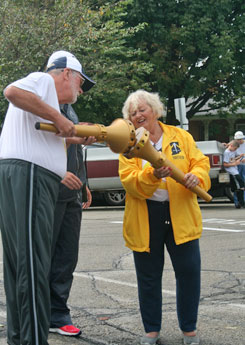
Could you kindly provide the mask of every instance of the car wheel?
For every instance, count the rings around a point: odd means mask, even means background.
[[[231,202],[234,202],[234,199],[233,192],[232,192],[230,187],[226,187],[225,190],[225,194]]]
[[[121,206],[125,204],[125,198],[126,194],[125,191],[112,191],[104,193],[104,198],[108,205],[113,206]]]

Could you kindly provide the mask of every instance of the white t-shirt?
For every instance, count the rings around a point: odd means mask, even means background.
[[[150,200],[158,201],[162,202],[165,201],[169,201],[169,197],[167,188],[166,183],[166,178],[162,178],[162,181],[159,188],[157,189],[149,199]],[[154,144],[150,139],[150,142],[157,151],[161,151],[162,150],[162,146],[163,134],[156,144]],[[143,168],[150,164],[150,163],[144,160],[142,160],[142,166]]]
[[[231,151],[228,149],[227,148],[224,152],[223,161],[227,163],[229,163],[235,159],[236,155],[236,151]],[[233,166],[229,167],[225,167],[225,170],[232,175],[235,175],[239,174],[238,167],[236,166]]]
[[[63,178],[65,174],[67,161],[66,147],[64,138],[58,137],[53,133],[43,131],[35,129],[35,122],[50,122],[40,117],[16,107],[10,103],[6,116],[0,139],[0,159],[14,158],[32,162],[53,172]],[[60,111],[54,80],[49,74],[40,72],[35,72],[11,84],[16,87],[33,93],[40,97],[43,101],[59,111]]]

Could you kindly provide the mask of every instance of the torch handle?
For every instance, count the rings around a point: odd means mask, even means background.
[[[103,140],[103,138],[101,138],[103,133],[103,125],[96,124],[88,125],[82,125],[76,124],[74,126],[76,130],[76,136],[78,137],[82,137],[95,136],[97,139],[97,141]],[[47,131],[55,133],[58,133],[58,131],[54,124],[48,123],[42,123],[38,122],[35,124],[35,128],[39,130]]]
[[[183,185],[184,185],[184,178],[185,174],[177,167],[170,161],[166,158],[165,154],[161,152],[159,152],[159,158],[153,165],[154,168],[159,168],[163,166],[167,166],[171,168],[172,169],[172,173],[171,177],[178,182]],[[199,186],[198,185],[189,189],[195,193],[201,198],[206,201],[209,202],[212,200],[212,196],[209,194]]]

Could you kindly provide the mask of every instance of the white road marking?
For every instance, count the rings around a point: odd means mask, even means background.
[[[232,224],[241,225],[245,225],[245,222],[241,222],[233,220],[219,219],[205,219],[204,218],[203,223],[223,223],[229,225],[234,225]],[[236,229],[219,228],[209,227],[203,227],[203,230],[214,231],[232,232],[245,232],[245,228],[244,230]],[[123,224],[123,221],[112,221],[109,223],[116,224]]]
[[[240,220],[228,219],[213,218],[209,218],[207,219],[203,219],[203,223],[218,223],[218,224],[220,223],[233,225],[235,224],[240,225],[244,225],[245,227],[245,220],[239,221]]]
[[[215,228],[203,227],[203,230],[215,231],[230,232],[245,232],[245,230],[230,229],[220,228]]]
[[[236,307],[240,308],[245,309],[245,304],[228,304],[228,306],[232,307]]]
[[[100,281],[104,281],[104,282],[116,284],[130,287],[137,288],[137,284],[133,283],[130,283],[116,280],[105,278],[91,274],[82,273],[78,272],[74,272],[74,276],[90,279],[92,280],[93,279]],[[176,294],[175,292],[167,290],[162,290],[163,293],[175,296]]]
[[[74,276],[89,279],[93,279],[110,283],[121,285],[130,287],[137,288],[137,284],[133,283],[130,283],[116,280],[93,275],[93,274],[88,273],[74,272]],[[222,305],[224,304],[232,308],[236,308],[245,309],[245,304],[241,304],[227,303],[229,304],[223,303],[218,303],[218,302],[216,303]],[[163,293],[168,294],[174,296],[176,295],[176,293],[172,291],[166,290],[162,290]]]

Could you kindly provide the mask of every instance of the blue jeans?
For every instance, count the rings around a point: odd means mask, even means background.
[[[245,164],[240,164],[239,166],[238,164],[238,169],[239,173],[242,178],[245,184]],[[234,192],[234,201],[235,205],[238,205],[238,201],[237,194],[238,193]],[[244,193],[244,201],[245,199],[245,191]]]
[[[189,332],[195,330],[197,321],[199,301],[200,297],[200,278],[201,262],[199,244],[199,240],[190,241],[181,245],[176,245],[174,240],[172,226],[171,226],[168,203],[166,204],[147,200],[149,214],[150,232],[150,253],[144,252],[133,252],[138,284],[138,292],[141,315],[144,327],[146,333],[153,332],[159,332],[161,328],[162,316],[162,277],[164,265],[164,246],[165,244],[170,256],[175,273],[176,283],[177,307],[177,312],[180,329],[185,332]]]

